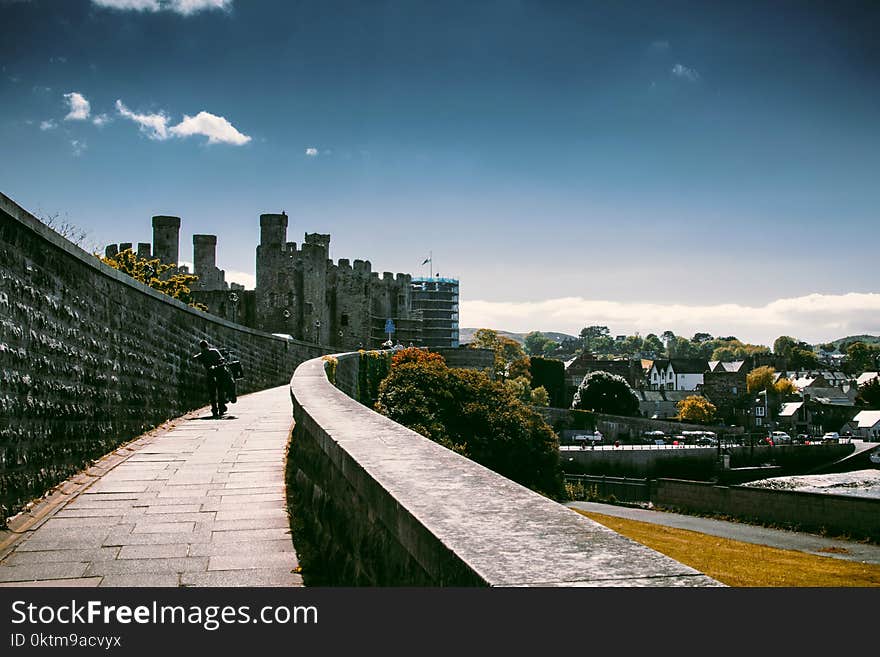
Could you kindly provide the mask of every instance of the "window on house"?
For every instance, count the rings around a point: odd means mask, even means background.
[[[313,310],[313,304],[310,302],[306,302],[304,305],[304,314],[307,315],[311,315]]]
[[[349,323],[349,318],[348,314],[344,313],[341,316],[340,321],[340,325],[343,327],[347,327]]]

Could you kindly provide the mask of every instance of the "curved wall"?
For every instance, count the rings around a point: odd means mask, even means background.
[[[191,308],[121,274],[55,233],[4,195],[0,194],[0,515],[8,515],[122,443],[170,419],[207,404],[203,368],[191,359],[201,338],[230,349],[241,359],[246,378],[238,383],[240,394],[286,383],[295,366],[326,351],[316,345],[287,340],[248,329]]]
[[[290,385],[296,423],[288,460],[288,489],[293,499],[294,541],[309,583],[325,585],[418,586],[718,586],[715,580],[626,538],[435,443],[356,402],[343,392],[356,390],[358,354],[339,354],[335,377],[338,388],[328,381],[323,359],[308,360],[296,369]]]

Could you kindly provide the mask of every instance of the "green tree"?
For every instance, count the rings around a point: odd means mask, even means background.
[[[471,345],[472,348],[478,348],[493,349],[495,356],[495,377],[500,380],[522,376],[530,378],[529,363],[529,358],[519,343],[512,339],[499,335],[496,330],[481,328],[475,332]]]
[[[786,359],[787,365],[790,369],[813,369],[819,367],[820,364],[817,355],[810,344],[796,339],[790,336],[780,336],[774,341],[773,350],[774,354],[782,357]]]
[[[530,402],[532,406],[541,406],[545,407],[549,406],[550,398],[548,391],[542,386],[531,389],[531,398]]]
[[[847,367],[850,372],[855,373],[866,371],[876,371],[878,364],[878,356],[880,356],[880,346],[867,344],[861,341],[857,341],[850,344],[846,349],[847,363]]]
[[[125,249],[110,257],[101,257],[102,262],[128,275],[138,281],[162,293],[200,310],[207,311],[208,307],[204,304],[195,302],[192,296],[192,286],[198,279],[196,275],[177,273],[166,275],[172,271],[176,271],[176,266],[172,264],[163,264],[157,259],[151,259],[139,258],[132,249]]]
[[[778,394],[782,396],[786,396],[794,394],[798,392],[798,390],[792,381],[784,377],[780,377],[773,386],[773,390]]]
[[[708,360],[718,360],[724,362],[730,362],[737,361],[763,354],[770,354],[770,349],[763,345],[756,345],[743,343],[735,338],[724,338],[715,340],[711,344],[715,347]]]
[[[791,355],[791,351],[797,344],[797,340],[789,336],[780,336],[774,341],[773,348],[773,353],[778,356],[788,359]]]
[[[697,395],[691,395],[678,402],[677,405],[679,419],[686,422],[691,422],[701,424],[708,424],[714,421],[717,411],[716,406],[704,397]]]
[[[555,341],[538,331],[534,331],[527,334],[524,339],[524,348],[526,353],[530,356],[539,356],[544,354],[548,348],[555,349],[557,345]]]
[[[699,356],[699,352],[693,343],[685,338],[676,336],[671,339],[667,345],[667,352],[670,358],[695,358]]]
[[[877,377],[859,387],[859,397],[866,406],[871,409],[880,409],[880,377]]]
[[[585,410],[618,415],[632,416],[638,414],[639,402],[638,397],[623,377],[603,371],[595,371],[586,375],[575,393],[572,405],[573,409]]]
[[[643,349],[646,356],[653,358],[659,358],[665,348],[663,343],[657,335],[650,333],[644,338]]]
[[[613,339],[607,326],[599,326],[595,325],[583,328],[579,334],[583,341],[583,348],[598,355],[602,355],[611,353],[613,346]]]
[[[563,493],[558,437],[540,415],[513,394],[506,382],[494,381],[484,373],[472,370],[453,369],[436,362],[406,362],[392,367],[388,377],[382,382],[376,409],[393,420],[521,484],[551,497],[559,498]]]
[[[774,367],[769,366],[763,366],[755,369],[747,375],[746,384],[747,382],[747,392],[752,393],[759,392],[763,390],[769,390],[773,389],[775,376],[776,372]]]
[[[556,407],[562,407],[566,405],[565,367],[561,360],[539,357],[530,357],[531,384],[536,388],[543,386],[550,398],[548,403]]]

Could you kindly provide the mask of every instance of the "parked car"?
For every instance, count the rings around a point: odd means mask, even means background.
[[[771,439],[775,445],[784,444],[791,444],[792,440],[789,434],[783,431],[773,431],[770,435]]]
[[[826,432],[823,436],[823,442],[828,443],[835,443],[839,442],[840,437],[838,432]]]
[[[811,438],[810,434],[798,434],[796,440],[797,444],[810,444]]]
[[[870,452],[869,457],[870,462],[874,464],[880,465],[880,446]]]

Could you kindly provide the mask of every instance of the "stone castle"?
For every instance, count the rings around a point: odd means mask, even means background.
[[[392,339],[404,345],[458,347],[458,281],[451,279],[414,278],[410,274],[373,271],[370,261],[341,259],[335,265],[329,256],[330,234],[306,233],[302,245],[287,241],[288,215],[283,213],[260,215],[260,242],[256,249],[256,288],[251,290],[225,280],[225,272],[216,266],[217,237],[213,235],[193,235],[193,272],[199,279],[193,291],[197,301],[206,304],[212,314],[265,332],[289,335],[296,339],[330,346],[344,350],[378,347],[389,338],[389,320],[393,327]],[[138,243],[136,251],[139,257],[157,258],[164,263],[178,264],[180,217],[162,215],[152,217],[153,243]],[[108,257],[122,250],[134,247],[131,243],[109,244],[104,251]],[[189,273],[185,267],[178,267],[179,271]]]

